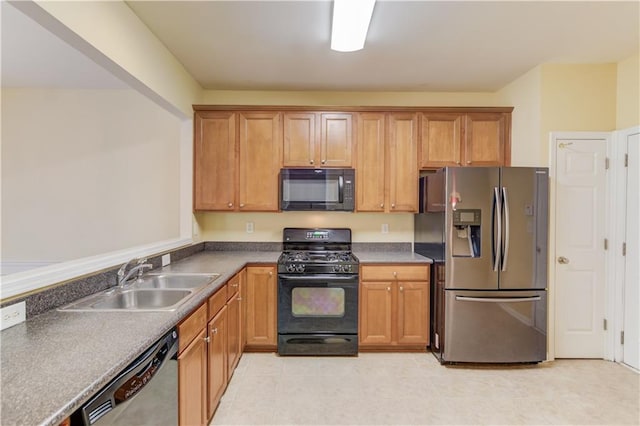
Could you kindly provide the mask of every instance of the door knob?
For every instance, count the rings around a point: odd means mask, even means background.
[[[563,256],[559,256],[557,260],[559,264],[567,264],[569,263],[569,259]]]

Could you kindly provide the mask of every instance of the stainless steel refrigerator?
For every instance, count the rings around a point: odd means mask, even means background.
[[[523,167],[455,167],[444,169],[421,179],[421,213],[415,216],[414,251],[434,258],[441,263],[434,265],[434,271],[440,271],[432,280],[432,351],[442,363],[470,362],[475,363],[535,363],[546,359],[547,343],[547,247],[548,215],[548,169]]]

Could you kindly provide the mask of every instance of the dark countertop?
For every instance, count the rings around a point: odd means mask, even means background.
[[[220,277],[173,312],[75,312],[51,310],[1,332],[0,367],[2,371],[1,425],[57,425],[78,408],[91,396],[105,385],[141,353],[200,305],[222,285],[247,264],[275,264],[281,252],[267,252],[203,251],[153,272],[219,273]],[[411,252],[376,252],[363,251],[355,253],[362,263],[432,263],[430,259]]]

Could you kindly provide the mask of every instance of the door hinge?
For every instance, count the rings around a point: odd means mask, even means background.
[[[603,328],[606,332],[607,328],[607,319],[603,319]]]
[[[624,331],[621,331],[620,340],[620,342],[623,346],[624,344]]]
[[[622,255],[625,256],[626,256],[626,243],[625,241],[622,245]]]
[[[605,169],[608,170],[610,165],[610,161],[608,157],[606,157],[605,160]]]
[[[625,155],[624,166],[627,167],[628,167],[628,154],[626,153]]]
[[[604,241],[604,250],[608,250],[608,239],[605,238]]]

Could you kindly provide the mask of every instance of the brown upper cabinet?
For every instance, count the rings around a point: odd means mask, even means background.
[[[363,212],[417,212],[418,176],[417,160],[418,126],[418,117],[416,113],[406,113],[402,112],[386,113],[371,112],[358,114],[357,174],[356,178],[357,192],[357,201],[356,210]]]
[[[420,169],[435,169],[448,166],[495,166],[510,165],[510,139],[511,113],[510,108],[503,112],[448,112],[422,113],[421,137],[420,146]]]
[[[351,167],[353,154],[353,114],[346,113],[284,112],[284,122],[283,167]]]
[[[196,111],[194,125],[194,211],[278,211],[278,175],[281,165],[282,140],[281,131],[281,114],[277,112],[236,112]]]

